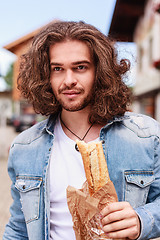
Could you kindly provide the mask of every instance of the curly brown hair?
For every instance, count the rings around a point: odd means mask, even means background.
[[[21,56],[20,69],[18,79],[18,88],[24,97],[28,99],[33,105],[35,111],[44,115],[58,114],[61,110],[61,107],[58,101],[56,100],[51,87],[50,80],[50,68],[49,49],[50,45],[67,40],[80,40],[87,44],[91,52],[96,69],[94,90],[93,94],[94,98],[92,101],[92,106],[89,118],[91,122],[104,123],[118,115],[122,116],[127,110],[127,108],[131,101],[131,92],[127,85],[124,83],[123,78],[125,74],[130,68],[130,63],[127,59],[117,60],[117,54],[114,48],[114,42],[93,26],[80,21],[81,22],[67,22],[60,21],[58,22],[52,22],[45,27],[34,37],[32,45],[27,53]]]

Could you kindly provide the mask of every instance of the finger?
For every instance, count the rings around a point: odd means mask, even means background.
[[[137,231],[137,229],[135,226],[127,229],[125,229],[115,232],[106,233],[106,235],[108,238],[117,239],[128,238],[132,239],[136,239],[140,236],[139,235]]]
[[[125,209],[114,212],[112,212],[109,214],[101,218],[101,222],[103,226],[104,225],[108,224],[112,222],[121,221],[119,220],[127,219],[127,220],[131,218],[136,218],[136,214],[135,212],[132,208],[128,209],[130,208],[125,208]]]
[[[114,222],[106,225],[103,225],[103,231],[107,233],[114,232],[129,228],[136,226],[137,223],[135,218],[130,218],[132,219],[127,219],[127,220],[125,219],[121,221]]]
[[[112,212],[123,210],[125,208],[130,207],[130,204],[127,202],[113,202],[115,203],[111,203],[107,206],[101,211],[101,215],[103,216],[107,215]]]

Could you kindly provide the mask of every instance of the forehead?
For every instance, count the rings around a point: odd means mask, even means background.
[[[67,40],[67,41],[56,43],[55,44],[50,46],[49,51],[50,60],[53,61],[53,60],[60,61],[64,61],[64,59],[71,60],[73,61],[78,59],[79,60],[84,60],[86,59],[92,61],[91,52],[89,46],[84,42],[77,40]]]

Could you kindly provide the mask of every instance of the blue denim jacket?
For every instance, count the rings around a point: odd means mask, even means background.
[[[128,201],[136,211],[141,221],[141,234],[139,239],[148,239],[160,236],[160,126],[156,121],[146,116],[131,113],[127,113],[122,117],[117,117],[100,130],[100,138],[103,143],[103,147],[111,179],[115,186],[119,201]],[[37,240],[49,240],[50,216],[49,177],[49,163],[51,151],[54,140],[54,120],[51,116],[49,119],[44,121],[21,133],[14,141],[11,147],[8,165],[8,170],[12,183],[11,191],[13,199],[13,203],[10,209],[11,216],[4,233],[3,240],[20,240],[24,239]]]

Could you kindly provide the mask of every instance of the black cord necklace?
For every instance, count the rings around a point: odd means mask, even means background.
[[[87,130],[84,136],[82,137],[84,138],[81,138],[70,129],[66,126],[66,125],[62,120],[60,115],[60,119],[62,123],[68,131],[78,138],[79,140],[83,141],[92,127],[94,123],[91,124],[91,125]],[[75,148],[78,152],[79,150],[77,144],[75,144]]]

